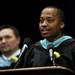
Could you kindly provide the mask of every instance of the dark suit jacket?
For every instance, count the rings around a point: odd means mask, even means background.
[[[43,48],[40,43],[41,42],[39,42],[35,43],[34,45],[32,45],[30,49],[25,50],[25,51],[22,55],[19,62],[16,67],[22,67],[20,68],[25,67],[35,67],[48,66],[52,66],[53,64],[51,60],[50,61],[49,51],[48,50]],[[69,68],[73,70],[75,70],[75,40],[73,39],[69,39],[63,42],[56,48],[54,48],[54,52],[55,51],[59,52],[61,56],[60,57],[55,59],[54,62],[55,60],[55,65],[62,66]]]

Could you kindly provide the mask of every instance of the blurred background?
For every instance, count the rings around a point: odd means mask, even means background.
[[[75,11],[74,12],[75,8],[74,10],[75,3],[74,5],[74,0],[27,0],[23,1],[4,1],[2,2],[1,0],[0,5],[0,25],[7,24],[11,24],[18,28],[19,31],[21,36],[21,43],[23,42],[24,38],[29,37],[34,41],[32,42],[35,42],[41,39],[42,38],[39,31],[38,26],[39,18],[41,10],[45,7],[50,5],[59,7],[60,8],[64,11],[65,17],[65,25],[66,25],[64,29],[65,34],[72,35],[70,36],[75,37],[75,24],[74,20],[75,14],[74,15]]]

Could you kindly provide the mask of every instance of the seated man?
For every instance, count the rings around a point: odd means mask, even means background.
[[[0,27],[0,67],[1,69],[4,68],[2,69],[7,68],[12,68],[14,66],[18,59],[19,53],[20,55],[20,50],[19,46],[20,42],[20,36],[18,31],[14,26],[8,25],[3,25],[1,26]]]

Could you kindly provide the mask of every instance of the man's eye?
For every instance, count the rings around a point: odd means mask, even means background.
[[[40,23],[43,23],[44,20],[42,19],[40,19]]]
[[[5,36],[6,39],[10,39],[12,37],[10,36]]]
[[[2,39],[3,38],[0,38],[0,42]]]
[[[54,18],[47,18],[48,23],[49,22],[53,22],[54,20]]]

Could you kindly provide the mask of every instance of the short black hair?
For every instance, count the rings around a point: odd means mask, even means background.
[[[7,28],[12,29],[16,37],[20,37],[19,31],[18,30],[15,26],[7,24],[2,25],[0,27],[0,31]]]
[[[64,21],[64,13],[62,9],[58,7],[54,6],[48,6],[42,9],[49,8],[53,8],[57,10],[57,14],[62,21]]]

